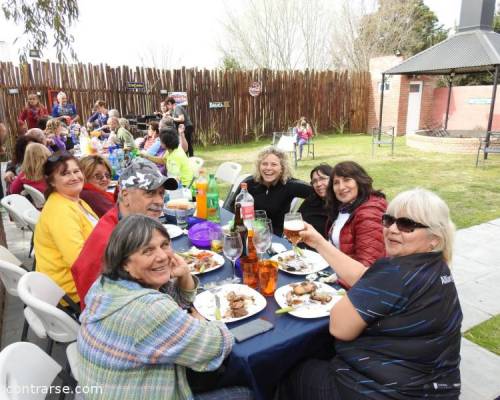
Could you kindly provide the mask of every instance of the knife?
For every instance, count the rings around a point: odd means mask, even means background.
[[[216,320],[220,320],[222,319],[221,315],[220,304],[220,297],[216,294],[214,294],[216,307],[215,310],[215,314],[214,312],[215,318]]]

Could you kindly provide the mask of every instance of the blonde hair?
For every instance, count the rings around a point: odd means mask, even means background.
[[[23,171],[27,179],[34,181],[38,181],[44,179],[43,167],[48,158],[51,154],[48,148],[42,144],[33,142],[26,147],[25,154],[23,162],[21,166],[21,171]]]
[[[58,128],[63,125],[62,124],[60,120],[56,119],[51,119],[47,121],[47,123],[45,133],[48,137],[49,134],[56,134],[57,128]]]
[[[98,155],[90,155],[83,158],[79,160],[79,164],[86,181],[87,182],[92,178],[95,172],[96,168],[100,165],[104,165],[108,171],[111,176],[112,172],[112,168],[108,160]]]
[[[274,146],[266,147],[258,153],[255,165],[255,168],[253,176],[254,180],[258,183],[262,183],[262,177],[260,171],[260,166],[263,160],[269,155],[275,155],[279,159],[282,171],[281,172],[280,180],[284,185],[292,176],[292,169],[289,163],[287,154]]]
[[[430,235],[433,235],[439,239],[439,244],[431,251],[436,252],[442,251],[444,260],[449,263],[452,261],[452,255],[455,226],[451,220],[448,206],[439,196],[432,192],[421,188],[416,188],[398,194],[390,203],[387,209],[387,213],[395,217],[406,217],[429,227],[427,229]]]

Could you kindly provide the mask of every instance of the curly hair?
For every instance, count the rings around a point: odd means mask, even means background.
[[[258,183],[262,183],[263,180],[260,171],[260,166],[262,162],[267,156],[272,155],[276,156],[279,159],[281,167],[281,172],[280,181],[284,184],[292,177],[293,171],[291,166],[290,166],[287,154],[274,146],[268,146],[259,152],[256,159],[254,172],[253,176],[254,180]]]
[[[61,126],[62,126],[62,122],[58,119],[49,119],[47,122],[45,132],[46,135],[52,134],[56,134],[57,129]]]

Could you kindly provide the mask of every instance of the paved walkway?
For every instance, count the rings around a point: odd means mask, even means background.
[[[489,222],[458,231],[455,240],[455,250],[452,270],[457,287],[464,315],[462,330],[464,331],[500,313],[500,218]],[[461,400],[492,400],[500,396],[500,357],[463,338],[462,343],[461,357],[462,389]],[[7,297],[2,336],[2,348],[9,344],[19,340],[22,328],[22,305],[18,298]],[[9,249],[27,265],[32,266],[32,260],[27,257],[29,247],[30,233],[21,233],[2,213],[7,234]],[[60,363],[64,364],[64,349],[60,346],[55,346],[54,356]],[[45,342],[30,335],[29,339],[44,348]]]

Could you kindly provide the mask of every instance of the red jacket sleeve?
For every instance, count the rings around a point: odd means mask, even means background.
[[[383,227],[381,222],[382,216],[385,211],[386,203],[384,199],[385,208],[379,204],[373,205],[368,205],[359,210],[354,217],[353,222],[353,232],[355,236],[353,243],[353,253],[352,257],[360,262],[368,268],[378,259],[385,256],[385,246],[383,236]]]

